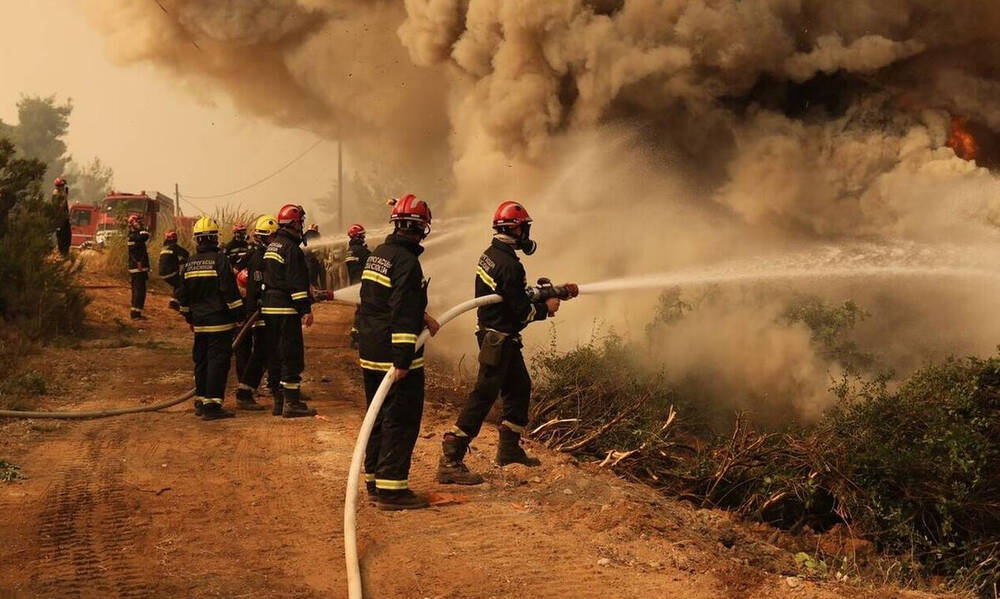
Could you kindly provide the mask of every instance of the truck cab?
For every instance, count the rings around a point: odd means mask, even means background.
[[[71,240],[71,245],[75,247],[80,247],[89,243],[93,243],[95,234],[97,230],[100,213],[97,206],[79,203],[75,203],[70,206],[70,221],[72,237]]]

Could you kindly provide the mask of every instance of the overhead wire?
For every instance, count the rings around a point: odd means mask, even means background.
[[[259,185],[271,179],[287,169],[300,160],[326,140],[319,139],[297,156],[270,174],[250,184],[229,192],[219,194],[199,196],[200,195],[181,194],[187,199],[204,200],[217,199],[227,197],[241,193]]]

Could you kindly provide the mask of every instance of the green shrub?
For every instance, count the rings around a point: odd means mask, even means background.
[[[88,299],[75,282],[83,264],[73,258],[62,258],[52,252],[51,238],[55,223],[50,204],[42,199],[39,182],[45,167],[36,161],[16,159],[12,144],[0,139],[0,257],[0,282],[0,318],[15,325],[24,334],[31,338],[80,332]]]
[[[552,448],[598,459],[621,476],[638,480],[702,506],[721,507],[795,532],[807,526],[820,532],[842,522],[899,561],[894,576],[905,580],[943,574],[988,596],[1000,570],[1000,357],[955,359],[926,367],[893,389],[886,374],[845,377],[833,390],[841,401],[818,422],[809,426],[792,426],[782,433],[760,432],[741,414],[725,434],[716,435],[705,424],[708,407],[681,396],[667,383],[662,371],[644,364],[645,344],[628,344],[612,334],[562,353],[553,346],[533,359],[537,397],[532,409],[532,435]],[[859,372],[874,365],[874,359],[851,342],[850,330],[866,314],[851,302],[831,307],[811,298],[798,298],[781,317],[787,323],[806,323],[819,350]],[[660,322],[674,321],[690,309],[675,294],[661,302]]]
[[[10,482],[22,477],[19,467],[3,460],[0,460],[0,481],[5,482]]]

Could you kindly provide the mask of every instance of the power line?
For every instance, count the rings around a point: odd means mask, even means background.
[[[248,190],[267,181],[276,176],[300,160],[321,144],[325,140],[319,139],[307,149],[287,163],[275,171],[263,178],[241,188],[226,193],[213,195],[202,196],[182,194],[185,199],[208,200],[226,197],[238,194]]]

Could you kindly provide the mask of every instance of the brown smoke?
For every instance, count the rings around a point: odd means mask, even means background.
[[[286,126],[306,127],[330,138],[346,137],[354,159],[391,165],[435,206],[436,214],[475,215],[484,226],[454,231],[445,251],[427,251],[438,304],[468,296],[475,257],[488,238],[488,211],[501,199],[521,199],[535,217],[540,254],[526,260],[529,272],[585,280],[645,273],[857,239],[913,240],[925,243],[995,244],[1000,192],[996,175],[960,158],[946,145],[955,115],[1000,132],[1000,4],[976,0],[407,0],[159,0],[166,12],[149,0],[89,0],[87,15],[107,35],[110,54],[123,63],[148,61],[167,70],[194,93],[207,86],[227,92],[237,106]],[[690,320],[664,348],[665,357],[686,372],[719,370],[724,362],[744,360],[719,380],[746,379],[756,395],[799,394],[810,406],[829,380],[815,374],[833,366],[809,352],[806,332],[778,327],[773,299]],[[931,296],[909,297],[912,287],[853,290],[882,308],[915,316],[867,331],[873,341],[904,337],[909,342],[892,356],[909,367],[941,350],[982,351],[986,339],[1000,337],[1000,323],[981,300],[983,287],[953,285],[947,298],[965,306],[960,312]],[[564,326],[599,309],[612,324],[638,329],[649,316],[653,298],[646,294],[569,304]]]

